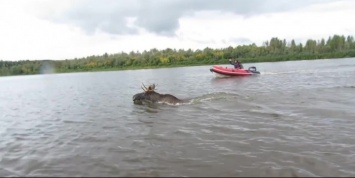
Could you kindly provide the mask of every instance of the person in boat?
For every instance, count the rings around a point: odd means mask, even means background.
[[[234,67],[234,68],[239,69],[243,69],[243,65],[241,64],[239,60],[235,60],[233,63],[231,59],[229,59],[230,64],[235,66]]]

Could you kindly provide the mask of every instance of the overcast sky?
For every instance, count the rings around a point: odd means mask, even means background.
[[[308,39],[316,39],[327,38],[335,34],[355,36],[355,0],[204,0],[0,0],[0,60],[72,59],[76,57],[84,57],[92,55],[101,55],[105,53],[112,53],[149,50],[153,48],[162,49],[170,48],[185,49],[223,48],[227,47],[254,43],[260,46],[265,41],[275,37],[288,40],[294,39],[298,42],[303,42]]]

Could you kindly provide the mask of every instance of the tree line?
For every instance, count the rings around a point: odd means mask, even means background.
[[[228,59],[233,59],[237,58],[244,63],[281,61],[334,58],[355,57],[355,42],[353,36],[333,35],[327,39],[315,40],[311,39],[307,40],[305,44],[300,43],[296,44],[295,40],[288,41],[274,37],[264,43],[260,46],[255,45],[255,43],[247,45],[231,46],[220,49],[214,49],[207,47],[202,50],[186,50],[180,49],[178,50],[169,48],[162,50],[152,49],[148,51],[138,52],[132,51],[128,53],[123,52],[119,53],[111,54],[96,55],[80,58],[61,60],[32,60],[10,61],[0,60],[0,76],[39,74],[52,71],[57,73],[72,72],[133,69],[163,67],[186,66],[198,65],[219,64],[228,63]]]

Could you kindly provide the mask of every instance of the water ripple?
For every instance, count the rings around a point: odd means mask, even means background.
[[[355,135],[354,110],[355,99],[353,94],[355,70],[352,59],[335,60],[286,62],[274,63],[260,63],[254,64],[264,71],[260,77],[215,79],[208,70],[209,66],[168,69],[45,75],[0,79],[0,176],[58,176],[62,177],[75,176],[85,177],[98,176],[102,177],[153,176],[197,177],[206,176],[290,177],[327,176],[342,177],[355,175]],[[174,106],[148,103],[137,105],[132,104],[132,96],[141,90],[140,83],[153,82],[159,84],[159,92],[173,94],[182,98],[193,99],[187,104]],[[341,66],[337,71],[331,70],[335,66]]]

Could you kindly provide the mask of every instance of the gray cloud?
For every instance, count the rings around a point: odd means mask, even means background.
[[[179,27],[178,21],[180,17],[192,15],[195,12],[202,11],[215,10],[225,12],[231,12],[246,16],[246,17],[258,14],[286,11],[319,3],[323,3],[331,1],[331,0],[249,0],[87,0],[83,1],[79,1],[69,9],[58,16],[50,20],[55,20],[62,23],[71,23],[83,28],[86,32],[91,33],[98,29],[108,33],[115,34],[134,34],[138,33],[138,29],[128,25],[127,18],[136,18],[135,25],[150,32],[161,35],[174,35],[175,30]]]

